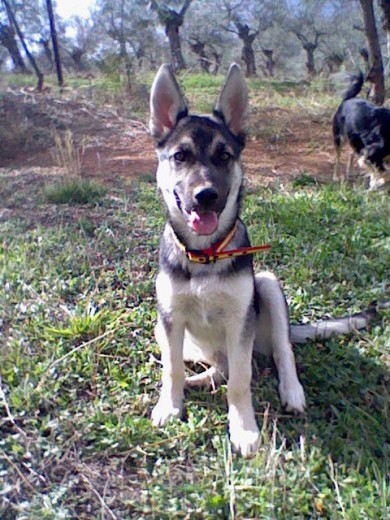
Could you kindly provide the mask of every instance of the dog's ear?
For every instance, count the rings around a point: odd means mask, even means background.
[[[237,64],[233,63],[230,67],[228,73],[225,83],[217,100],[214,109],[214,115],[223,119],[226,124],[233,134],[237,135],[242,133],[247,113],[248,99],[248,89],[240,68]]]
[[[184,97],[170,66],[166,64],[162,65],[157,73],[152,86],[150,101],[150,115],[149,127],[151,135],[157,139],[161,139],[174,128],[180,118],[186,116],[188,112]]]

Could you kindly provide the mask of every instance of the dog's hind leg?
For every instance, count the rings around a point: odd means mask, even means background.
[[[189,334],[186,333],[184,343],[184,361],[194,363],[208,367],[202,372],[190,376],[186,376],[185,383],[185,389],[198,388],[205,387],[215,390],[222,382],[227,380],[228,372],[228,363],[226,355],[222,352],[206,351],[194,342]]]
[[[288,310],[283,293],[276,277],[271,272],[263,272],[256,275],[255,280],[260,302],[260,312],[257,323],[254,350],[267,355],[272,355],[278,371],[279,381],[279,392],[282,404],[289,411],[303,412],[305,407],[305,398],[302,386],[298,379],[293,351],[289,336],[289,321]]]
[[[333,175],[333,181],[335,182],[339,180],[340,180],[341,166],[341,146],[339,145],[335,145],[336,160],[335,163]]]
[[[352,150],[350,150],[348,158],[346,173],[346,179],[352,181],[353,181],[355,177],[354,166],[354,162],[355,152]]]
[[[336,159],[334,167],[333,178],[334,183],[340,179],[341,172],[340,157],[341,157],[342,141],[340,123],[337,114],[336,114],[333,121],[333,140],[335,152]]]

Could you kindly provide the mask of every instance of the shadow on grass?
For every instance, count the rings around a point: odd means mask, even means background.
[[[297,442],[300,435],[304,436],[307,444],[318,447],[324,455],[328,455],[339,464],[353,465],[362,469],[369,464],[374,463],[380,468],[389,468],[390,456],[390,419],[389,415],[390,389],[390,374],[378,361],[360,352],[357,344],[347,338],[335,338],[322,344],[316,343],[307,344],[295,349],[302,383],[305,389],[307,404],[307,414],[303,417],[278,417],[279,413],[275,414],[278,419],[278,430],[286,439],[287,443]],[[266,388],[267,398],[270,397],[271,405],[281,410],[280,405]],[[261,383],[254,390],[254,399],[260,399]],[[260,359],[260,365],[265,361]]]

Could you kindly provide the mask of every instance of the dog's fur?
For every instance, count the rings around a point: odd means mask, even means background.
[[[333,135],[336,157],[334,172],[334,181],[340,180],[345,177],[341,174],[340,158],[343,141],[348,141],[351,151],[349,156],[346,174],[346,179],[352,180],[354,177],[353,166],[354,154],[359,157],[358,163],[360,167],[365,166],[368,170],[369,188],[373,189],[381,187],[389,181],[389,176],[384,167],[384,160],[390,153],[390,109],[379,107],[362,98],[356,98],[362,88],[364,81],[364,74],[360,71],[351,83],[345,94],[333,120]]]
[[[227,248],[231,249],[250,245],[247,231],[239,216],[243,178],[240,157],[244,144],[243,128],[247,106],[247,88],[239,67],[233,63],[211,115],[189,115],[185,99],[169,66],[162,65],[152,85],[150,131],[155,140],[158,157],[157,183],[167,209],[168,219],[161,239],[159,272],[156,283],[158,306],[157,340],[161,349],[163,369],[160,397],[152,413],[154,425],[164,425],[169,418],[182,414],[184,388],[228,378],[227,391],[230,438],[234,448],[245,456],[252,454],[258,446],[259,435],[251,400],[251,362],[253,349],[273,356],[278,370],[280,398],[288,411],[303,412],[305,407],[304,391],[298,379],[291,343],[288,311],[284,296],[274,275],[268,272],[254,275],[251,256],[230,258],[206,265],[190,262],[180,244],[192,250],[204,249],[226,237],[236,224],[237,228]],[[344,333],[366,325],[367,320],[360,315],[355,318],[291,328],[291,338],[299,343],[309,338],[330,336],[336,329]],[[204,373],[185,379],[184,360],[202,362],[210,366]]]

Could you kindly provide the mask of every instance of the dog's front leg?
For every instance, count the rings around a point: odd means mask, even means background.
[[[251,388],[253,338],[243,331],[238,335],[236,330],[231,330],[226,332],[229,339],[227,346],[229,374],[227,389],[229,429],[231,442],[235,449],[245,457],[252,455],[258,449],[259,437],[259,430],[256,422],[252,403]]]
[[[162,386],[159,399],[152,413],[152,421],[157,426],[163,425],[172,417],[182,415],[182,409],[184,382],[185,378],[183,356],[184,324],[175,320],[163,319],[159,316],[156,328],[156,338],[161,350],[162,363],[163,367],[162,372]]]

